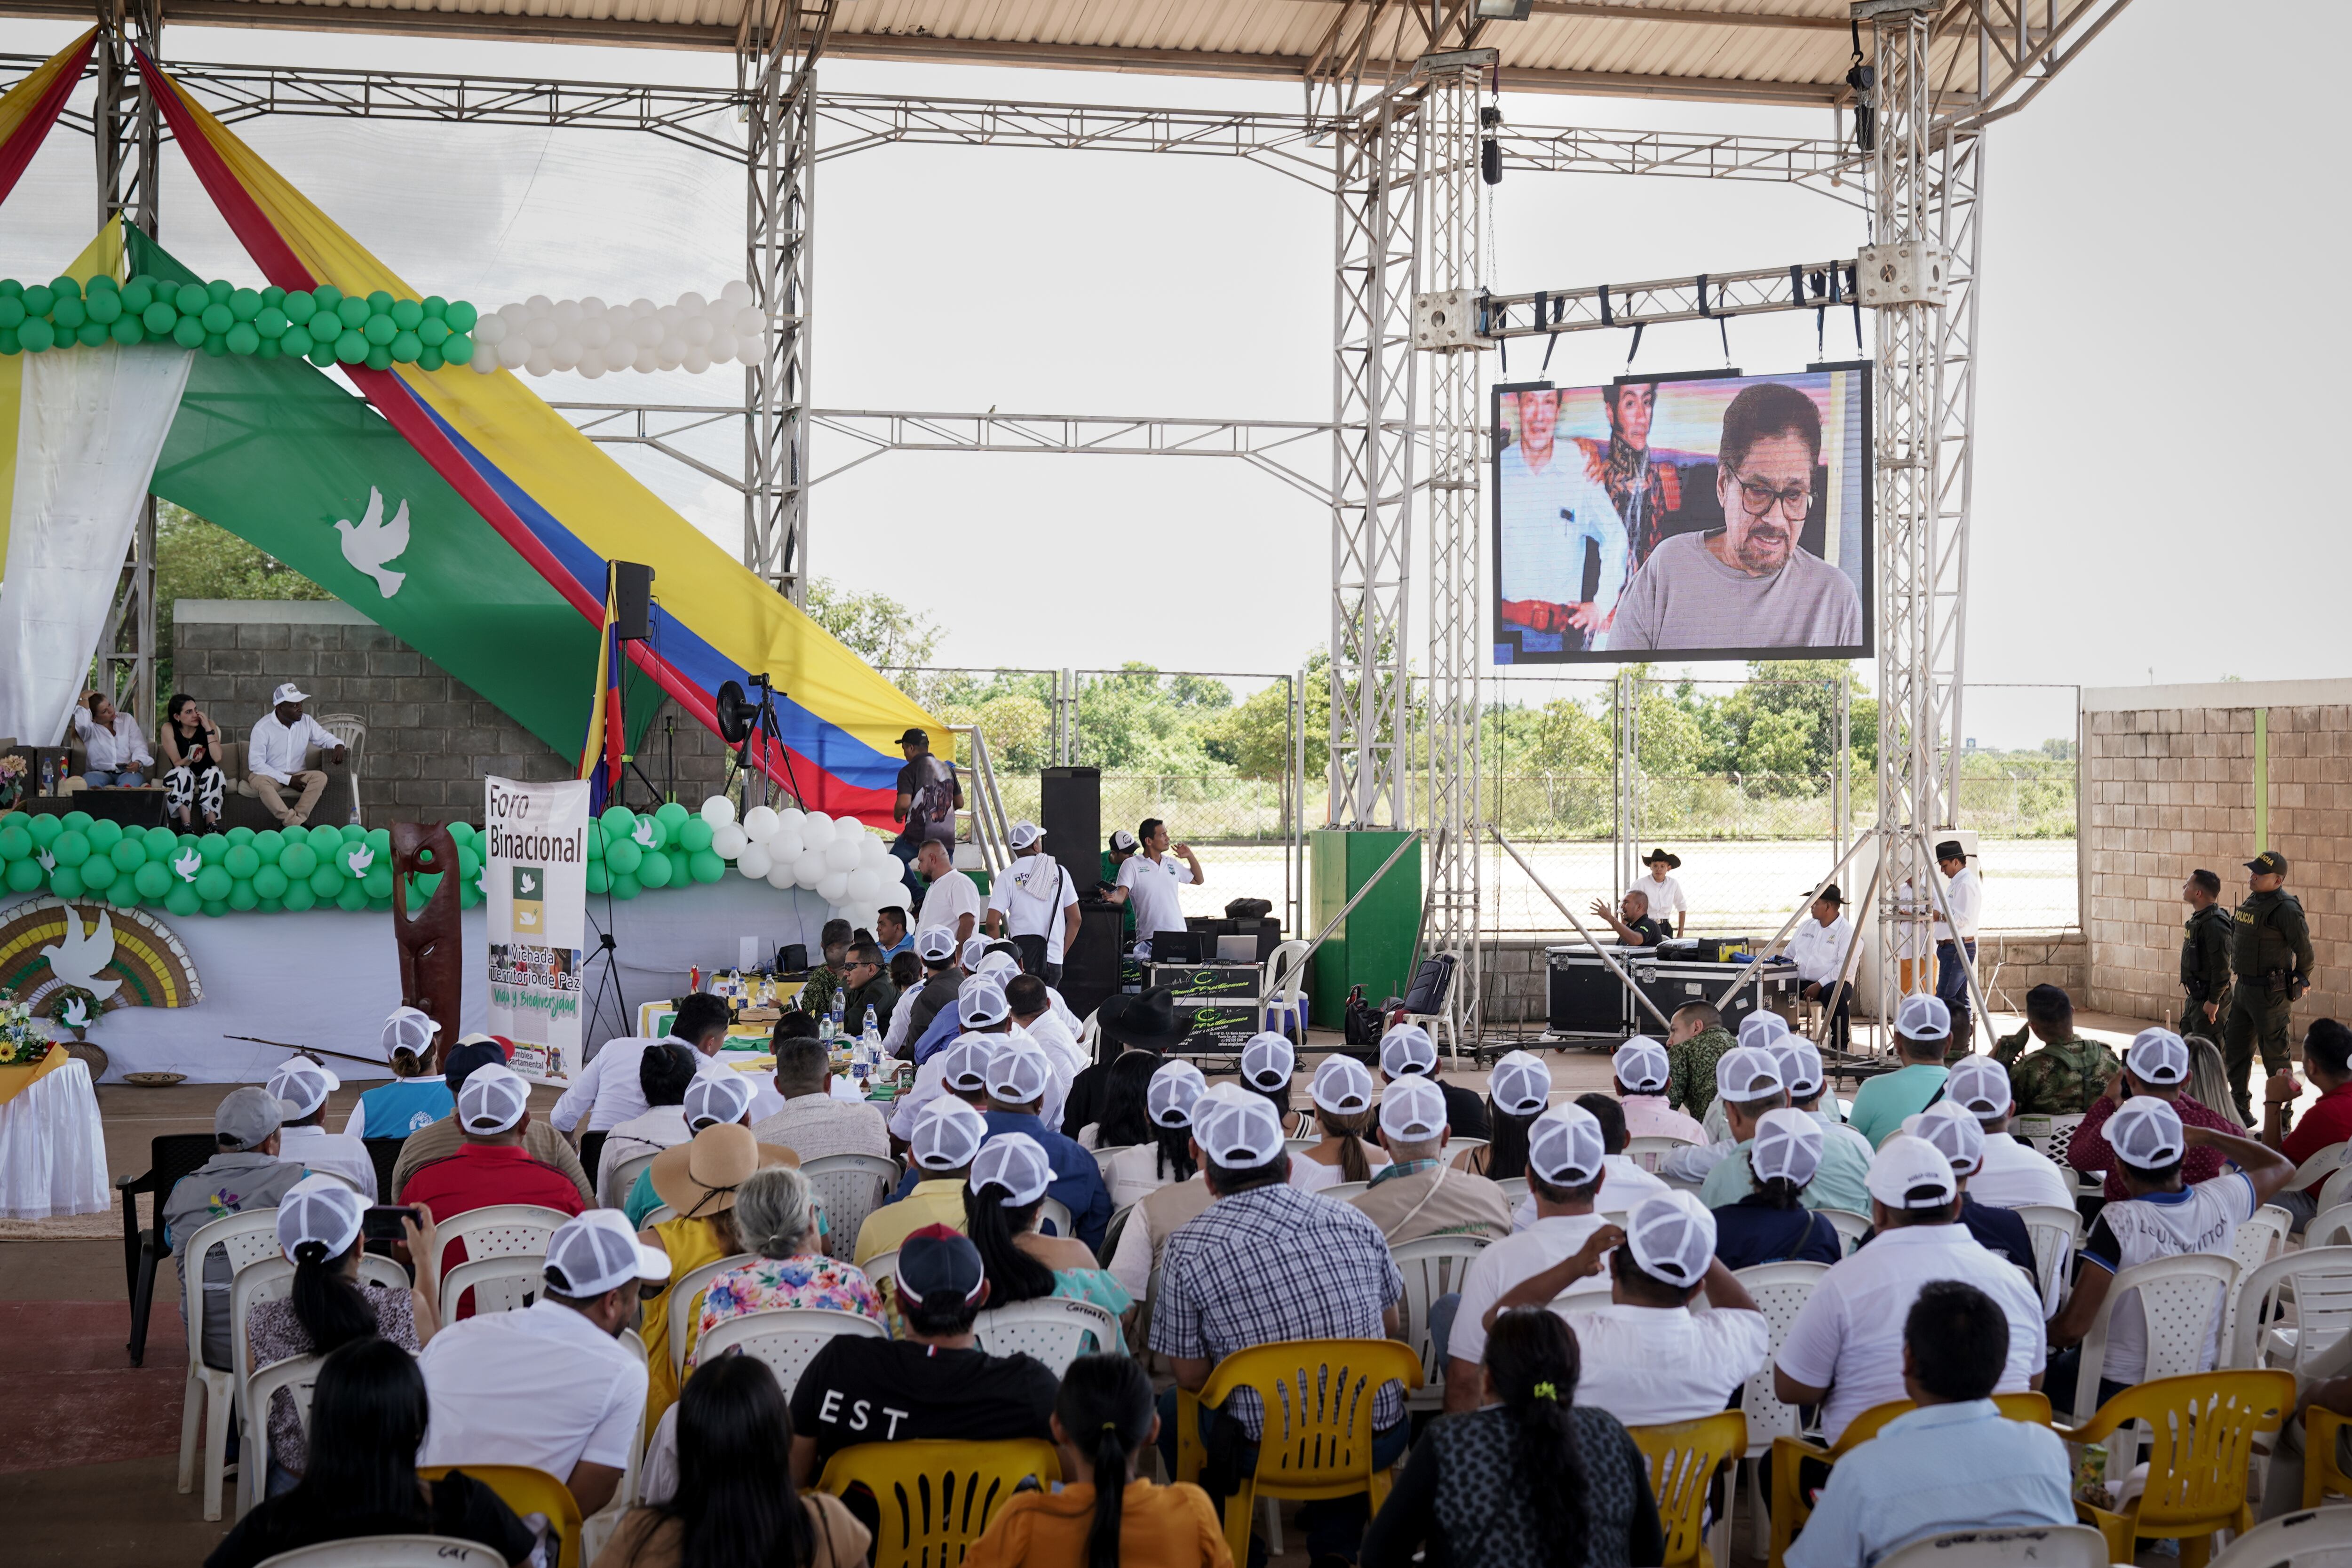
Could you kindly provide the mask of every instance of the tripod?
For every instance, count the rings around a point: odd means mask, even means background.
[[[763,742],[773,742],[775,753],[783,760],[787,791],[794,804],[805,800],[793,770],[791,752],[782,741],[775,709],[776,690],[768,674],[761,672],[749,676],[751,686],[759,694],[756,704],[732,680],[722,684],[717,695],[717,710],[722,736],[736,747],[725,785],[731,785],[737,773],[760,779],[760,799],[754,804],[766,805],[770,781],[764,769],[755,770],[751,763],[755,752],[764,755]],[[750,784],[746,784],[746,797],[749,804]]]

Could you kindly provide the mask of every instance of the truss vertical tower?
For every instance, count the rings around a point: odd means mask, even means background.
[[[96,52],[97,90],[92,117],[97,163],[98,227],[118,217],[152,237],[158,233],[161,140],[157,108],[135,64],[134,48],[160,61],[162,23],[159,0],[101,0]],[[151,494],[142,506],[116,595],[98,641],[98,683],[111,693],[118,706],[151,732],[156,725],[155,670],[158,636],[156,596],[157,503]]]

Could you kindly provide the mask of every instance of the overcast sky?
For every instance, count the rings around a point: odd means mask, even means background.
[[[2030,108],[1990,136],[1968,658],[1971,682],[2136,683],[2346,675],[2336,591],[2350,563],[2337,477],[2347,327],[2323,280],[2340,260],[2333,63],[2352,38],[2352,15],[2316,2],[2263,7],[2264,35],[2222,38],[2195,0],[2140,0]],[[1331,405],[1329,199],[1278,174],[1227,160],[964,148],[887,148],[826,163],[819,174],[814,388],[821,407],[1325,419]],[[1232,460],[888,454],[814,489],[810,563],[819,575],[895,595],[941,626],[943,663],[1288,671],[1328,637],[1328,511],[1277,480]],[[418,288],[492,306],[535,292],[666,300],[741,275],[741,175],[724,160],[629,133],[261,119],[239,129],[266,157]],[[1801,190],[1679,180],[1513,174],[1496,192],[1488,278],[1497,290],[1561,288],[1772,265],[1847,252],[1865,236],[1857,210]],[[723,57],[173,26],[173,58],[675,82],[731,80]],[[1299,92],[1268,84],[840,61],[822,69],[833,90],[1296,110]],[[0,225],[0,274],[47,277],[88,239],[95,212],[89,143],[60,130],[19,185]],[[1823,112],[1528,96],[1503,101],[1515,124],[1831,133]],[[163,241],[205,274],[260,280],[175,153],[167,152]],[[701,402],[740,398],[740,369],[535,383],[551,399]],[[2071,731],[2072,692],[1973,693],[1966,731],[2007,746]],[[630,467],[732,549],[741,541],[734,497],[677,466],[631,456]],[[1817,357],[1811,316],[1734,323],[1730,359],[1748,373],[1786,370]],[[1721,366],[1716,330],[1697,323],[1648,332],[1637,364],[1663,371]],[[1564,337],[1549,371],[1562,385],[1616,374],[1626,334]],[[46,52],[73,35],[65,23],[0,26],[0,51]],[[1851,318],[1830,319],[1829,357],[1853,353]],[[856,453],[821,440],[820,472]]]

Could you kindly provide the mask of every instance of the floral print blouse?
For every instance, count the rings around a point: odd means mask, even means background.
[[[850,1263],[818,1255],[801,1255],[782,1258],[761,1258],[718,1275],[708,1289],[696,1335],[697,1347],[687,1358],[688,1366],[695,1364],[700,1342],[722,1321],[749,1313],[786,1309],[838,1310],[885,1321],[882,1302],[863,1271]]]

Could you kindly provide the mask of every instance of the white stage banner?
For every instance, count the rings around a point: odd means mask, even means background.
[[[570,1079],[583,1068],[583,972],[586,919],[585,850],[591,785],[585,781],[524,783],[492,776],[486,779],[485,851],[482,889],[488,926],[488,1031],[515,1041],[514,1070],[535,1079]]]

